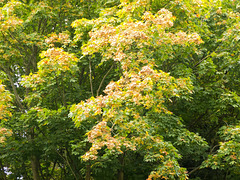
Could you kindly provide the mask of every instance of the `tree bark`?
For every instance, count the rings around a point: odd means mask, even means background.
[[[39,169],[40,164],[38,159],[36,155],[34,154],[32,154],[31,159],[31,165],[32,169],[33,177],[34,180],[41,180],[40,176]],[[33,141],[35,137],[34,137],[35,135],[34,128],[31,129],[31,133],[30,135],[31,141]]]
[[[118,171],[118,180],[124,180],[124,173],[123,169],[124,165],[124,159],[125,155],[124,152],[121,156],[120,154],[119,160],[120,166],[121,166],[119,170]]]
[[[86,167],[86,176],[85,180],[90,180],[91,178],[91,166],[90,161],[89,163]]]
[[[122,169],[120,171],[119,169],[118,176],[118,180],[124,180],[124,173]]]
[[[31,160],[32,171],[33,175],[33,179],[36,180],[41,180],[39,173],[39,169],[38,165],[39,167],[39,162],[36,156],[34,155],[32,155]]]

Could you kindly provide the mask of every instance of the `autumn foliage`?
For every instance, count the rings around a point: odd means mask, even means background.
[[[240,163],[239,129],[240,107],[239,85],[240,81],[239,44],[240,36],[239,5],[238,1],[220,0],[213,1],[199,0],[124,0],[68,1],[56,0],[24,1],[0,0],[0,179],[70,179],[83,180],[122,179],[136,180],[145,179],[149,180],[168,179],[238,179]]]

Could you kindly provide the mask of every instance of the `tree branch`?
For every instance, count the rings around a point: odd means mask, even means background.
[[[97,91],[97,97],[99,94],[99,92],[105,79],[108,75],[114,66],[114,64],[112,64],[112,65],[108,71],[103,78],[101,82]]]
[[[190,175],[196,171],[200,169],[201,165],[195,168],[191,171],[187,174]]]
[[[25,109],[24,108],[24,106],[22,104],[19,96],[15,85],[14,86],[14,82],[11,75],[9,70],[3,66],[2,65],[2,70],[6,73],[10,82],[11,86],[13,90],[13,92],[15,96],[16,101],[21,110]]]
[[[76,180],[78,180],[78,179],[71,166],[69,162],[68,163],[68,159],[65,158],[58,150],[54,148],[54,151],[66,162],[70,169]],[[44,132],[37,126],[36,126],[38,130],[42,133],[45,138],[48,139]]]

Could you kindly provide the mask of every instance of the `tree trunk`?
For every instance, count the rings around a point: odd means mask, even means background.
[[[39,162],[36,156],[34,154],[31,158],[31,164],[32,168],[33,178],[35,180],[41,180],[39,173]]]
[[[38,158],[37,159],[36,155],[32,154],[31,159],[31,165],[32,169],[33,177],[34,180],[41,180],[39,170],[39,164],[40,166]],[[33,129],[32,127],[30,137],[31,141],[33,141],[35,137],[34,131],[34,127]]]
[[[124,159],[125,155],[124,152],[121,156],[120,154],[119,160],[120,166],[121,166],[119,170],[118,171],[118,180],[123,180],[124,178],[124,173],[123,169],[124,165]]]
[[[124,180],[124,173],[122,169],[120,171],[119,169],[118,176],[118,180]]]
[[[90,161],[89,163],[86,167],[86,176],[85,180],[90,180],[91,178],[91,166]]]

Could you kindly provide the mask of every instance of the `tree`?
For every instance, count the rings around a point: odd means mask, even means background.
[[[211,147],[210,152],[217,149],[214,148],[219,141],[217,133],[220,127],[226,124],[237,124],[239,116],[239,98],[238,94],[239,90],[235,85],[238,84],[239,74],[236,68],[238,68],[238,54],[236,50],[238,47],[238,24],[239,14],[236,2],[220,1],[212,5],[207,1],[196,2],[182,1],[169,1],[163,4],[153,1],[149,3],[145,1],[136,1],[132,2],[125,1],[117,8],[107,9],[102,12],[102,17],[98,19],[89,21],[84,19],[74,22],[73,26],[77,28],[77,40],[87,42],[81,39],[81,35],[85,40],[86,32],[90,31],[90,40],[82,47],[83,55],[88,56],[100,53],[104,61],[112,59],[121,63],[123,71],[123,76],[129,77],[127,71],[133,72],[140,71],[145,64],[149,64],[170,73],[176,77],[190,77],[194,87],[191,101],[179,100],[172,103],[167,103],[170,110],[176,115],[182,117],[185,125],[191,130],[199,133],[206,138]],[[174,25],[171,29],[175,34],[167,32],[155,30],[153,25],[149,31],[145,31],[147,29],[140,20],[143,14],[143,22],[156,22],[158,18],[150,12],[145,12],[148,8],[154,12],[158,9],[164,6],[169,8],[177,18]],[[86,113],[90,119],[89,114],[101,111],[97,105],[92,106],[94,103],[101,102],[101,97],[96,100],[90,100],[75,106],[72,110],[75,113],[77,126]],[[190,168],[194,164],[188,159],[193,157],[186,154],[190,151],[184,150],[180,153],[184,155],[182,162]],[[206,158],[207,154],[203,152],[195,151],[203,157],[196,156],[196,164],[201,164],[201,161]],[[184,43],[190,38],[198,44],[197,48],[191,47]],[[200,39],[197,34],[188,35],[178,29],[199,33],[203,40]],[[160,21],[159,26],[171,26],[171,21]],[[193,168],[190,174],[196,173],[200,166]],[[151,32],[154,38],[149,38],[147,32]],[[106,116],[99,116],[98,122]],[[103,115],[107,111],[103,107]],[[89,137],[94,147],[94,141]],[[86,107],[86,112],[82,109],[82,107]],[[168,14],[162,17],[169,18]],[[79,114],[74,108],[78,109],[79,106]],[[237,148],[231,150],[235,153]],[[164,38],[161,42],[161,34]],[[111,129],[111,124],[107,127]],[[201,177],[202,174],[195,175]]]
[[[77,28],[77,33],[84,36],[85,28],[92,26],[93,30],[89,33],[90,39],[82,48],[83,55],[90,57],[97,53],[100,53],[104,61],[112,60],[119,62],[123,71],[123,75],[119,81],[110,83],[106,88],[104,92],[106,95],[84,101],[72,107],[71,112],[77,127],[81,126],[83,121],[93,121],[97,123],[88,133],[88,140],[92,145],[89,151],[82,157],[87,161],[92,160],[92,166],[112,157],[119,159],[119,179],[123,179],[124,155],[130,151],[130,153],[136,151],[141,154],[146,162],[155,163],[153,170],[149,176],[149,179],[156,178],[175,178],[186,179],[187,177],[184,171],[178,164],[177,159],[180,157],[176,148],[172,145],[194,148],[206,147],[206,143],[197,135],[188,131],[181,123],[179,118],[174,116],[166,107],[167,102],[177,101],[176,97],[182,96],[187,99],[186,92],[190,93],[192,88],[188,79],[176,79],[161,71],[155,71],[151,68],[157,68],[153,53],[157,51],[164,53],[168,50],[171,54],[171,46],[181,46],[184,48],[190,45],[203,43],[197,33],[189,34],[182,32],[173,33],[165,31],[173,25],[173,18],[171,13],[165,9],[158,11],[155,15],[143,9],[145,1],[140,1],[124,4],[122,9],[116,11],[112,14],[117,14],[118,18],[113,17],[106,11],[99,19],[93,20],[82,19],[74,22],[73,26]],[[172,128],[172,132],[166,135],[168,132],[167,123],[171,122]],[[194,143],[188,144],[189,139]],[[196,142],[199,146],[193,147]],[[82,38],[77,34],[77,39]]]
[[[70,142],[76,140],[80,133],[74,130],[73,122],[68,117],[68,105],[82,98],[76,91],[80,89],[78,83],[74,80],[82,80],[79,72],[73,80],[73,86],[69,85],[65,80],[72,74],[67,73],[68,77],[64,73],[52,72],[48,75],[55,76],[55,73],[60,75],[54,80],[48,81],[51,85],[44,87],[32,88],[28,85],[24,86],[19,83],[23,78],[35,73],[38,69],[38,62],[41,60],[40,53],[50,47],[51,43],[55,43],[56,47],[54,52],[61,52],[63,48],[75,51],[74,46],[68,46],[69,37],[73,36],[73,30],[70,25],[74,19],[82,17],[92,17],[97,16],[96,8],[100,8],[97,1],[95,4],[88,1],[79,2],[75,1],[1,1],[0,10],[0,26],[1,30],[0,39],[0,64],[1,78],[9,91],[13,94],[12,116],[8,118],[1,126],[12,131],[12,136],[6,137],[4,146],[1,150],[1,167],[7,167],[11,173],[6,178],[15,179],[22,177],[25,179],[49,179],[53,177],[60,179],[81,179],[82,174],[80,172],[79,159],[71,153]],[[63,37],[63,41],[53,42],[55,36]],[[82,13],[87,10],[89,14]],[[68,55],[63,53],[64,58]],[[84,86],[80,88],[87,89]]]

